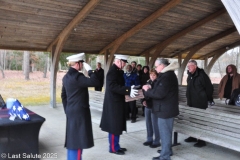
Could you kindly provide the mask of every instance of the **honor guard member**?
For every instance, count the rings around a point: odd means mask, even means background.
[[[124,74],[123,69],[127,62],[127,60],[128,56],[124,55],[115,55],[115,59],[113,64],[110,68],[106,76],[106,84],[104,101],[103,106],[103,110],[101,119],[100,128],[104,131],[108,132],[109,134],[108,139],[109,137],[109,152],[112,153],[116,154],[121,155],[125,154],[126,148],[121,148],[119,143],[120,137],[123,131],[126,131],[125,107],[125,95],[130,95],[131,97],[135,97],[139,90],[133,89],[134,85],[130,87],[125,85],[123,74]]]
[[[82,160],[82,153],[83,149],[86,149],[94,146],[92,128],[91,115],[89,105],[89,98],[88,87],[96,87],[100,85],[98,78],[95,73],[89,74],[90,78],[84,76],[84,74],[79,71],[84,67],[88,72],[91,68],[88,64],[84,62],[84,53],[77,54],[67,57],[69,69],[65,76],[64,76],[62,81],[63,83],[61,96],[65,114],[66,114],[66,118],[67,122],[66,127],[66,133],[65,146],[67,149],[67,160]]]

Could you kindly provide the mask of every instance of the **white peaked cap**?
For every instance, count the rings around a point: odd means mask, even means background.
[[[118,59],[119,59],[127,63],[128,63],[127,59],[130,57],[126,55],[114,54],[115,58]]]
[[[76,62],[83,61],[84,63],[85,53],[80,53],[78,54],[72,55],[66,58],[69,62]]]

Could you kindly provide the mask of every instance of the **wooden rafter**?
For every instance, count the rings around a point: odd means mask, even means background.
[[[149,49],[148,49],[140,54],[141,55],[143,55],[152,51],[153,50],[155,50],[152,57],[153,57],[150,62],[150,65],[152,65],[156,58],[157,57],[158,57],[160,52],[164,49],[171,43],[177,39],[183,36],[197,28],[203,25],[219,16],[225,13],[226,11],[224,7],[216,12],[208,16],[192,25],[179,32],[165,40],[165,41],[159,43],[155,45]]]
[[[53,45],[55,45],[58,41],[60,39],[64,39],[64,41],[66,40],[74,28],[75,27],[81,23],[94,8],[99,4],[101,0],[92,0],[90,1],[89,1],[83,9],[74,17],[71,21],[61,32],[54,41],[53,40],[49,46],[48,45],[47,51],[50,51]]]
[[[235,27],[233,27],[229,29],[218,34],[203,41],[195,45],[190,48],[190,51],[185,58],[185,59],[182,65],[183,65],[184,67],[185,63],[187,63],[188,59],[190,59],[193,55],[194,54],[199,50],[205,46],[224,37],[229,35],[232,34],[232,33],[237,31]]]
[[[148,25],[154,21],[159,17],[165,13],[169,10],[174,7],[182,1],[180,0],[172,0],[169,2],[146,18],[131,29],[123,34],[118,38],[105,47],[100,51],[100,54],[105,52],[108,48],[109,49],[114,46],[118,46],[117,48],[127,39],[132,36],[136,33],[141,29]]]
[[[228,50],[232,49],[240,45],[240,41],[238,41],[233,43],[229,45],[228,45],[216,50],[206,54],[207,55],[200,56],[196,58],[198,59],[203,59],[208,58],[220,53],[224,52],[224,53]]]

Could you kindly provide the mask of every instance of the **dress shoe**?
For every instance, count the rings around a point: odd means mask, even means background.
[[[153,143],[151,142],[149,142],[147,141],[142,144],[145,146],[149,146]]]
[[[152,160],[159,160],[160,156],[156,157],[153,157]]]
[[[124,151],[120,150],[119,150],[115,152],[111,152],[111,151],[109,152],[115,154],[120,155],[124,155],[126,153]]]
[[[124,152],[128,150],[125,148],[121,148],[118,150],[124,151]]]
[[[161,153],[161,150],[157,150],[157,153]],[[173,154],[170,154],[171,157]]]
[[[131,122],[131,123],[135,123],[136,121],[136,119],[132,119]]]
[[[198,140],[198,142],[194,144],[194,147],[199,147],[200,148],[206,146],[206,142],[201,140]]]
[[[152,144],[148,147],[152,148],[156,148],[162,146],[159,144]]]
[[[183,141],[187,142],[197,142],[197,139],[192,137],[189,137]]]

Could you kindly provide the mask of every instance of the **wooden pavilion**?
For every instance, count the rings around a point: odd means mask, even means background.
[[[115,0],[44,0],[0,0],[0,49],[24,50],[35,51],[47,51],[51,52],[52,59],[51,78],[51,106],[55,108],[56,98],[56,79],[59,56],[62,52],[74,52],[72,53],[84,52],[87,54],[100,54],[105,55],[105,70],[108,70],[113,61],[115,53],[124,54],[132,56],[144,56],[146,59],[146,64],[152,67],[157,57],[177,58],[180,65],[178,72],[179,84],[181,84],[184,71],[189,59],[200,59],[205,61],[204,69],[209,74],[213,65],[220,56],[228,50],[240,45],[240,37],[228,13],[220,0]]]

